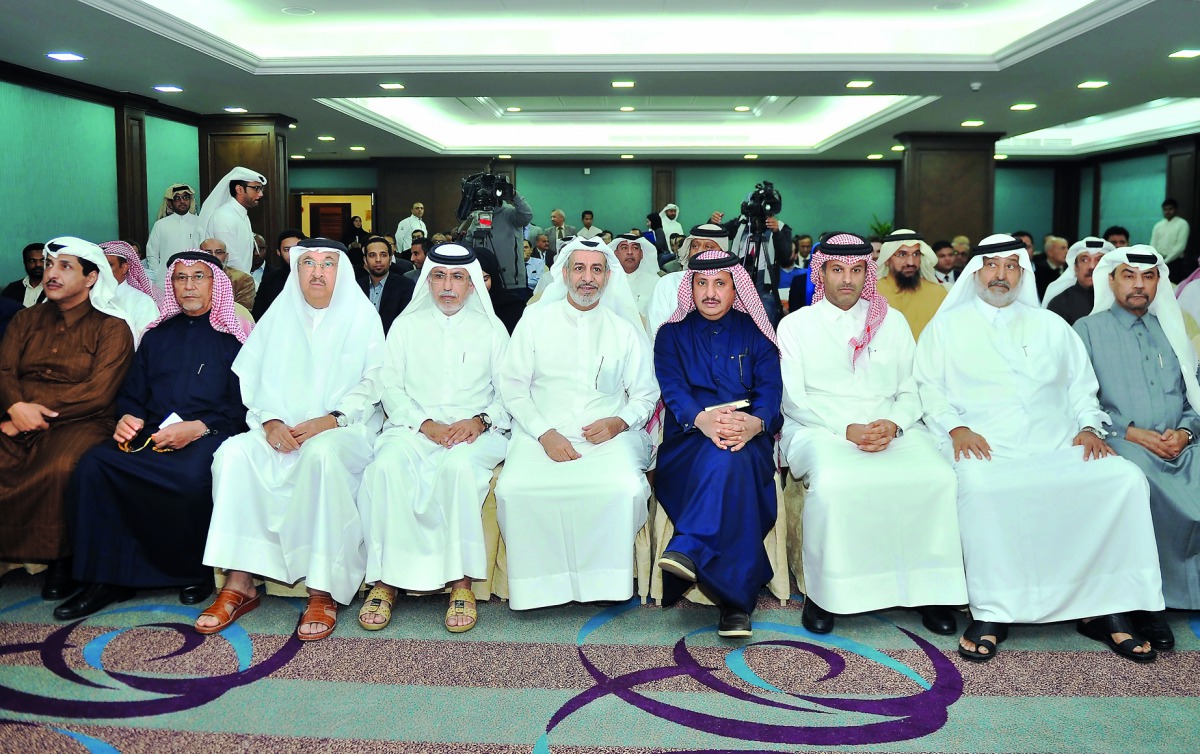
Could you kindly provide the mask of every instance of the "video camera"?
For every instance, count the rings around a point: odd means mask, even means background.
[[[463,221],[473,212],[492,213],[506,201],[514,202],[514,187],[505,176],[499,176],[487,173],[476,173],[461,180],[462,198],[456,216]]]
[[[751,232],[761,233],[765,225],[765,221],[767,217],[779,215],[782,204],[782,196],[770,181],[764,181],[756,185],[755,189],[741,206],[741,214],[747,219]]]

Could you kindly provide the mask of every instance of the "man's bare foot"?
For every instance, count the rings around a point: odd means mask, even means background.
[[[391,614],[391,607],[398,595],[398,589],[378,580],[368,595],[366,601],[359,613],[359,621],[363,626],[385,625],[390,622]],[[378,605],[373,604],[376,600],[380,600]]]
[[[477,614],[474,596],[470,590],[471,578],[465,577],[448,585],[450,590],[450,605],[445,617],[445,624],[448,630],[456,633],[468,630],[476,624]]]
[[[297,629],[298,636],[302,638],[308,636],[312,636],[327,633],[335,623],[336,618],[330,618],[328,622],[316,621],[312,621],[300,624]],[[329,599],[332,596],[327,592],[311,589],[307,589],[310,600],[314,597],[321,597]]]
[[[248,572],[230,570],[226,572],[226,579],[223,588],[235,591],[244,596],[251,598],[255,596],[257,592],[252,576]],[[213,615],[202,614],[196,621],[196,627],[211,628],[220,624],[219,619]]]

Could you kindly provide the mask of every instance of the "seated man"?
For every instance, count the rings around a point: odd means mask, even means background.
[[[953,471],[919,422],[923,411],[912,374],[914,339],[905,317],[873,289],[876,274],[871,245],[856,235],[840,233],[825,237],[813,255],[811,269],[816,287],[812,305],[786,317],[780,327],[784,423],[782,449],[790,471],[808,487],[803,510],[803,569],[807,592],[802,620],[808,630],[822,634],[834,629],[834,614],[859,613],[897,606],[916,607],[927,630],[948,635],[956,631],[954,615],[942,605],[960,605],[967,599],[955,502],[956,486]]]
[[[183,604],[196,604],[212,593],[212,570],[201,563],[212,506],[212,458],[222,441],[245,430],[245,413],[232,364],[248,334],[234,314],[231,287],[216,258],[193,250],[173,255],[164,267],[171,298],[165,300],[162,317],[147,328],[116,400],[120,417],[112,442],[101,443],[84,455],[74,472],[68,498],[75,529],[74,577],[89,586],[54,610],[55,617],[67,621],[91,614],[116,601],[128,599],[135,588],[178,587]]]
[[[293,273],[290,261],[291,250],[308,237],[299,229],[284,229],[277,238],[277,247],[273,257],[268,258],[267,269],[256,291],[254,305],[251,310],[253,321],[260,322],[270,306],[283,290],[286,283]]]
[[[328,637],[336,626],[336,603],[349,604],[362,582],[366,565],[362,531],[355,501],[362,472],[371,459],[373,443],[382,423],[379,380],[383,360],[384,340],[379,317],[354,282],[354,270],[341,243],[321,238],[303,241],[292,250],[293,275],[267,317],[256,327],[234,363],[252,430],[223,442],[213,460],[213,510],[203,563],[228,570],[226,583],[213,604],[196,621],[196,630],[205,635],[219,631],[259,604],[251,573],[289,584],[305,579],[310,599],[296,632],[302,642]]]
[[[225,243],[218,238],[210,238],[205,240],[200,244],[199,248],[217,258],[222,266],[222,272],[230,281],[234,302],[249,311],[253,311],[256,297],[256,286],[253,277],[248,273],[232,267],[227,266],[228,254]]]
[[[960,641],[959,654],[973,662],[990,661],[1012,623],[1040,623],[1082,618],[1076,629],[1138,663],[1153,661],[1157,652],[1134,631],[1124,612],[1163,610],[1161,582],[1145,477],[1132,462],[1118,457],[1103,439],[1102,423],[1108,420],[1096,399],[1097,381],[1081,340],[1060,317],[1038,307],[1033,269],[1020,239],[998,233],[984,240],[919,342],[913,367],[928,423],[953,455],[959,486],[958,508],[972,622]]]
[[[451,587],[451,604],[444,621],[449,632],[471,630],[477,619],[471,580],[489,578],[481,513],[495,466],[504,459],[509,419],[496,389],[497,375],[510,335],[493,311],[480,264],[470,250],[456,244],[444,244],[430,251],[418,280],[418,292],[387,341],[381,396],[387,420],[383,434],[375,441],[375,459],[366,469],[357,499],[367,544],[366,579],[375,584],[358,618],[366,630],[379,630],[388,624],[398,588],[425,592]]]
[[[1167,264],[1152,247],[1141,245],[1112,251],[1104,256],[1096,269],[1094,314],[1078,320],[1074,326],[1091,358],[1098,379],[1100,405],[1111,419],[1113,436],[1108,441],[1118,454],[1138,465],[1150,483],[1150,509],[1153,520],[1166,607],[1187,610],[1200,609],[1200,457],[1193,439],[1200,433],[1200,387],[1197,383],[1197,357],[1186,335],[1179,306],[1170,293]],[[1160,613],[1134,613],[1133,624],[1157,650],[1173,649],[1174,636]]]
[[[1060,277],[1049,284],[1041,305],[1062,317],[1069,324],[1073,324],[1081,318],[1091,314],[1093,305],[1093,274],[1096,267],[1105,254],[1115,250],[1113,244],[1096,237],[1086,237],[1070,247],[1066,262],[1066,268]]]
[[[891,308],[902,314],[910,328],[914,340],[918,339],[946,296],[946,289],[938,279],[935,272],[935,253],[920,234],[907,229],[900,229],[883,238],[879,258],[877,262],[879,279],[876,288]]]
[[[408,306],[413,294],[415,285],[413,280],[395,271],[392,262],[393,257],[391,244],[385,238],[374,236],[369,238],[365,247],[364,266],[367,275],[361,279],[359,284],[380,316],[385,336],[396,318]]]
[[[650,489],[644,473],[649,464],[651,443],[643,428],[658,398],[650,346],[619,263],[608,247],[597,240],[578,239],[564,246],[550,274],[553,280],[539,301],[529,307],[517,326],[500,371],[500,394],[515,423],[508,455],[496,487],[498,521],[507,545],[511,609],[522,610],[576,601],[622,601],[632,597],[634,537],[646,520]]]
[[[41,243],[33,243],[24,247],[22,254],[23,266],[27,273],[25,277],[14,281],[7,285],[0,294],[1,297],[14,301],[23,307],[30,307],[45,300],[45,294],[42,281],[45,266],[43,252],[45,244]]]
[[[628,283],[641,317],[645,320],[650,302],[660,278],[660,274],[656,259],[656,250],[653,244],[645,239],[628,235],[615,237],[610,246],[626,274]]]
[[[100,245],[110,266],[113,276],[118,283],[113,301],[126,315],[130,323],[136,347],[145,328],[159,317],[159,308],[153,296],[153,288],[135,248],[124,241],[109,241]]]
[[[762,541],[776,521],[777,505],[774,477],[774,437],[780,426],[781,385],[779,355],[773,332],[751,278],[737,257],[722,251],[708,251],[691,258],[680,288],[680,305],[659,330],[654,346],[654,364],[665,407],[663,438],[657,459],[656,488],[658,499],[670,517],[676,531],[658,564],[669,577],[664,584],[664,606],[672,603],[697,580],[713,595],[720,606],[719,635],[729,637],[751,636],[751,618],[759,591],[773,573]]]
[[[681,246],[687,255],[680,260],[681,266],[669,271],[658,280],[646,312],[649,331],[652,337],[659,327],[678,307],[678,293],[683,277],[683,270],[688,259],[705,251],[716,250],[729,251],[729,238],[725,229],[718,225],[710,223],[693,227]]]
[[[15,314],[0,346],[0,404],[6,411],[0,419],[0,561],[50,561],[42,593],[44,600],[62,599],[74,592],[69,559],[71,541],[67,529],[65,509],[66,490],[72,469],[87,450],[113,434],[115,395],[129,366],[134,350],[131,328],[113,302],[117,284],[101,248],[78,238],[62,237],[47,243],[44,285],[47,301]]]

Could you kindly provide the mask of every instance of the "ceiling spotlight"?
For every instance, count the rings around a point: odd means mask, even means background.
[[[749,106],[742,105],[734,107],[734,112],[747,112],[751,109]]]
[[[1038,105],[1031,103],[1018,103],[1010,106],[1010,110],[1015,111],[1030,111],[1036,109]]]
[[[634,159],[634,155],[630,154],[623,154],[619,156],[622,159]]]
[[[513,113],[517,113],[522,111],[522,107],[507,107],[505,112]]]
[[[295,155],[290,155],[290,159],[299,160],[307,159],[305,155],[297,154]]]
[[[846,83],[846,88],[868,88],[873,85],[873,81],[867,80],[853,80]]]
[[[623,106],[618,109],[622,112],[633,112],[637,109],[632,106]]]
[[[85,60],[84,57],[74,53],[66,52],[54,52],[46,54],[46,57],[62,62],[77,62]]]
[[[328,135],[321,135],[316,138],[319,140],[328,142],[335,141],[335,137]]]
[[[756,154],[745,154],[743,159],[751,160],[758,159],[758,155]]]
[[[183,89],[177,86],[171,85],[158,85],[153,88],[157,91],[165,93],[179,93],[183,91]]]
[[[350,151],[366,151],[366,147],[364,146],[353,146],[349,147]]]
[[[1200,50],[1192,49],[1183,49],[1172,53],[1167,57],[1171,58],[1190,59],[1200,57]]]
[[[868,160],[880,160],[883,158],[883,154],[879,153],[868,154],[867,157]]]
[[[313,15],[317,12],[311,8],[301,7],[286,7],[281,9],[281,12],[288,15],[297,16],[308,16]]]
[[[405,88],[404,84],[398,83],[380,83],[379,87],[386,90],[401,90]]]
[[[1006,154],[995,154],[994,157],[995,160],[1004,160],[1008,159],[1008,155]]]
[[[614,88],[635,88],[635,82],[631,81],[612,81],[610,85]]]
[[[288,126],[289,129],[297,129],[298,127],[299,126],[295,123],[290,123]]]
[[[889,149],[894,152],[902,152],[906,150],[905,146],[901,145],[894,145]]]
[[[970,128],[983,126],[985,121],[979,120],[966,120],[960,123],[961,127],[966,127]]]
[[[499,156],[498,154],[498,159],[511,159],[512,156],[508,154],[500,154]]]
[[[223,109],[227,112],[235,114],[243,114],[248,112],[247,108],[233,106],[231,107],[226,107]]]
[[[1077,88],[1082,89],[1099,89],[1107,86],[1109,82],[1098,80],[1088,80],[1090,81],[1085,81],[1077,85]]]

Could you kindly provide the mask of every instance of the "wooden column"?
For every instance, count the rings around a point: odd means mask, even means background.
[[[652,207],[655,212],[670,203],[675,203],[675,180],[676,172],[674,164],[653,164],[652,169]]]
[[[220,179],[235,167],[242,166],[262,174],[267,180],[265,196],[258,206],[248,212],[254,231],[262,235],[271,248],[277,235],[288,223],[288,164],[286,143],[288,128],[293,119],[276,114],[237,116],[205,116],[199,124],[201,199],[206,198]]]
[[[114,104],[116,128],[118,223],[120,239],[134,239],[144,248],[149,232],[147,213],[148,200],[146,170],[146,141],[145,122],[147,111],[144,105],[135,100],[126,100]]]
[[[1194,260],[1200,253],[1200,153],[1200,134],[1194,134],[1170,141],[1164,144],[1167,155],[1167,176],[1166,197],[1174,198],[1178,203],[1178,215],[1188,222],[1191,230],[1185,255]]]
[[[1004,135],[996,132],[963,134],[955,133],[909,133],[897,134],[896,138],[905,148],[898,185],[896,226],[915,229],[927,238],[951,238],[960,234],[966,235],[974,243],[994,232],[994,143]]]

